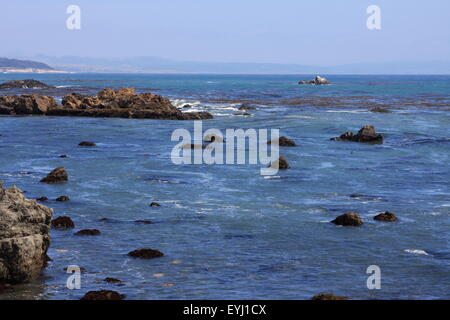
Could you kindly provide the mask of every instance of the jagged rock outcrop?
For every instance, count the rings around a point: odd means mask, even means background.
[[[303,84],[320,85],[326,85],[331,84],[326,78],[318,76],[316,76],[314,80],[306,81],[299,81],[298,84]]]
[[[0,84],[0,89],[18,89],[37,88],[41,89],[50,88],[56,88],[53,86],[51,86],[36,80],[30,79],[26,79],[22,80],[15,80],[7,82]]]
[[[15,115],[43,115],[53,108],[56,108],[58,105],[52,97],[48,96],[44,96],[33,94],[35,95],[9,96],[0,96],[0,114]]]
[[[172,105],[169,99],[163,97],[152,93],[144,93],[138,94],[131,88],[123,88],[119,90],[107,89],[102,90],[95,96],[91,96],[74,93],[65,96],[62,100],[62,105],[58,105],[52,97],[36,95],[8,96],[4,96],[0,97],[0,114],[17,115],[34,114],[38,115],[61,116],[100,117],[131,118],[163,119],[180,120],[204,120],[214,118],[209,112],[188,112],[184,113]]]
[[[0,182],[0,283],[9,283],[14,284],[26,282],[38,276],[48,260],[46,253],[50,243],[50,224],[53,210],[36,202],[35,200],[25,198],[21,190],[14,186],[6,191]]]
[[[64,183],[68,181],[68,174],[64,167],[58,167],[50,172],[45,178],[41,179],[41,182],[51,184],[60,183]]]
[[[383,141],[383,136],[379,134],[377,134],[374,127],[372,126],[368,125],[363,127],[362,127],[356,135],[354,133],[350,131],[343,134],[339,137],[332,138],[329,140],[338,141],[348,141],[355,142],[370,143],[374,143],[381,144]]]

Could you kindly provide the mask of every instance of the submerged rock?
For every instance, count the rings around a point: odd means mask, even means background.
[[[331,222],[337,225],[348,226],[359,226],[363,224],[362,220],[358,214],[354,212],[348,212],[344,214],[339,216]]]
[[[50,224],[53,210],[36,202],[35,200],[25,198],[22,191],[14,186],[8,190],[3,188],[0,182],[0,283],[9,283],[13,284],[27,282],[38,276],[45,265],[47,261],[47,251],[50,244]]]
[[[67,196],[63,195],[64,196],[61,196],[55,199],[55,201],[63,202],[68,201],[71,199]]]
[[[149,259],[156,258],[164,256],[164,254],[158,250],[150,249],[137,249],[139,250],[135,250],[128,253],[128,257],[129,256],[136,258]]]
[[[311,300],[348,300],[348,298],[340,296],[337,296],[333,294],[325,293],[323,294],[319,294],[312,297]]]
[[[372,126],[367,125],[367,126],[362,127],[356,135],[355,135],[350,131],[343,134],[339,137],[332,138],[329,140],[338,141],[347,141],[367,143],[382,143],[383,141],[383,136],[379,134],[377,134],[374,127]]]
[[[84,235],[91,236],[96,236],[101,234],[101,232],[99,230],[95,229],[84,229],[75,233],[75,235],[84,236]]]
[[[126,296],[115,291],[109,290],[100,290],[98,291],[90,291],[85,294],[81,299],[82,300],[123,300]]]
[[[398,220],[398,218],[392,213],[387,211],[383,213],[381,213],[379,214],[374,217],[374,220],[388,222],[394,222]]]
[[[97,145],[93,142],[87,141],[83,141],[79,143],[79,146],[88,147],[92,147]]]
[[[149,220],[136,220],[133,222],[137,223],[148,224],[153,224],[153,222]]]
[[[379,107],[377,107],[379,106],[375,107],[369,110],[370,112],[381,113],[390,113],[391,111],[385,108]]]
[[[51,221],[51,225],[53,228],[60,229],[71,229],[75,227],[75,225],[71,218],[67,216],[61,216],[57,218],[56,218]]]
[[[104,279],[105,282],[112,283],[121,283],[122,281],[118,279],[110,277],[108,277]]]
[[[276,169],[278,168],[280,170],[285,170],[291,168],[286,159],[282,156],[277,160],[275,161],[268,167]]]
[[[152,202],[150,205],[150,207],[160,207],[161,205],[160,204],[156,202]]]
[[[257,108],[253,106],[245,105],[247,104],[243,104],[237,109],[241,111],[252,110],[256,110]]]
[[[68,180],[68,174],[65,169],[64,167],[58,167],[52,171],[44,178],[40,181],[42,182],[50,184],[61,183],[67,182]]]
[[[298,84],[303,84],[320,85],[326,85],[331,84],[326,78],[318,76],[316,76],[314,80],[306,81],[299,81]]]
[[[53,86],[51,86],[36,80],[30,79],[26,79],[22,80],[15,80],[7,82],[0,84],[0,89],[8,89],[37,88],[41,89],[50,88],[56,88]]]
[[[283,136],[281,136],[280,138],[279,136],[278,142],[279,146],[289,147],[296,146],[296,143],[291,139],[287,138]],[[273,140],[272,141],[268,141],[268,145],[273,144],[277,141]]]

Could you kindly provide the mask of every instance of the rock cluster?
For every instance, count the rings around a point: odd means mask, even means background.
[[[377,134],[374,127],[369,125],[362,127],[356,135],[352,132],[350,131],[343,134],[339,137],[332,138],[329,140],[338,141],[349,141],[353,142],[372,143],[382,143],[383,141],[383,136],[379,134]]]
[[[36,95],[8,96],[0,96],[0,114],[17,115],[31,115],[29,114],[56,116],[110,117],[121,118],[136,118],[159,119],[186,120],[204,120],[213,118],[212,114],[205,112],[191,112],[183,113],[171,104],[170,100],[161,96],[151,93],[144,93],[138,94],[131,88],[123,88],[119,90],[105,89],[98,92],[96,96],[91,96],[73,93],[62,98],[62,105],[58,105],[52,97]]]
[[[50,226],[53,210],[36,202],[35,200],[25,198],[21,190],[14,186],[6,191],[0,183],[0,283],[9,283],[13,284],[26,282],[38,276],[48,260],[46,253],[50,243]]]
[[[320,85],[326,85],[331,84],[326,78],[318,76],[316,76],[314,80],[306,81],[299,81],[298,84],[303,84]]]
[[[53,86],[51,86],[36,80],[30,79],[26,79],[22,80],[15,80],[7,82],[0,84],[0,89],[16,89],[37,88],[41,89],[50,88],[56,88]]]

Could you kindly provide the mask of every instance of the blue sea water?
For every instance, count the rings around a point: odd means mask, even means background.
[[[52,243],[48,254],[52,259],[41,278],[32,283],[18,286],[0,298],[55,299],[78,299],[89,290],[110,289],[126,294],[128,299],[307,299],[318,293],[329,292],[355,299],[450,299],[450,76],[327,76],[334,83],[329,86],[299,86],[296,81],[312,79],[312,75],[200,75],[52,74],[27,76],[60,87],[52,94],[59,99],[66,90],[92,94],[102,88],[134,87],[139,91],[151,91],[170,98],[177,107],[191,103],[191,110],[209,111],[215,116],[213,120],[203,121],[203,128],[257,128],[280,129],[280,134],[296,141],[297,147],[280,149],[292,168],[269,180],[259,174],[260,165],[173,165],[170,155],[175,143],[170,138],[173,130],[183,128],[193,131],[193,121],[14,116],[0,116],[0,179],[8,187],[16,185],[31,198],[46,196],[51,200],[44,204],[53,208],[56,216],[71,216],[77,228],[69,231],[52,230]],[[386,138],[382,145],[371,145],[328,140],[350,130],[356,131],[368,123]],[[38,181],[56,166],[64,166],[69,171],[69,182],[61,185],[44,185]],[[357,211],[365,221],[362,227],[339,227],[328,222],[346,211]],[[66,289],[67,274],[64,270],[69,264],[84,267],[80,291]],[[164,251],[165,257],[149,260],[131,259],[126,253],[138,248],[152,248]],[[373,264],[381,268],[381,290],[368,290],[366,269]],[[394,212],[400,219],[395,224],[373,221],[373,216],[384,211]],[[80,237],[73,234],[77,229],[101,229],[100,237]],[[245,117],[238,109],[242,102],[258,107]],[[377,104],[391,109],[392,113],[373,113],[367,111]],[[0,75],[0,82],[25,77],[25,75]],[[77,147],[84,139],[98,144],[92,148]],[[107,277],[122,279],[122,284],[108,284],[102,280]],[[60,195],[69,195],[70,202],[52,201]],[[153,220],[153,224],[136,224],[137,219]],[[162,207],[148,207],[151,201],[158,201]],[[0,94],[25,93],[19,90]],[[66,153],[70,158],[57,158]]]

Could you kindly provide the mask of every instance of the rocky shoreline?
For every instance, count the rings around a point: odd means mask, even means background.
[[[169,99],[163,97],[152,93],[145,93],[137,94],[133,88],[122,88],[118,90],[110,89],[104,89],[98,92],[96,96],[91,96],[74,93],[64,96],[61,105],[57,104],[53,97],[33,94],[32,95],[10,96],[0,96],[0,115],[29,115],[52,116],[93,117],[116,118],[160,119],[171,120],[206,120],[214,118],[209,112],[182,112],[172,105]],[[28,84],[18,83],[19,86]]]

